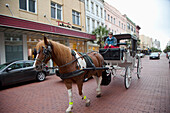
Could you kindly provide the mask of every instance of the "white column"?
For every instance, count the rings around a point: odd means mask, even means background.
[[[27,35],[24,34],[22,35],[23,39],[23,60],[28,60],[28,55],[27,42]]]
[[[6,62],[5,53],[5,41],[4,32],[0,32],[0,64],[2,64]]]

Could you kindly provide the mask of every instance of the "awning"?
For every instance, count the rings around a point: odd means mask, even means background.
[[[21,30],[31,31],[52,34],[56,34],[65,36],[69,36],[73,37],[82,38],[88,40],[95,40],[96,38],[96,36],[91,34],[86,33],[79,31],[74,30],[61,27],[51,25],[42,23],[34,22],[35,21],[26,20],[14,17],[7,16],[3,15],[0,15],[0,26],[9,28],[13,28]]]

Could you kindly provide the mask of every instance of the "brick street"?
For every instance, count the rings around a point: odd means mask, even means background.
[[[91,104],[89,107],[85,107],[85,103],[81,99],[81,98],[78,94],[77,88],[75,84],[73,84],[73,103],[74,101],[73,109],[73,113],[170,113],[170,69],[168,59],[163,56],[162,55],[160,60],[149,60],[148,56],[145,56],[142,60],[143,67],[141,75],[141,79],[137,79],[136,73],[133,73],[132,78],[132,82],[130,87],[127,91],[124,86],[124,80],[122,76],[115,77],[109,85],[110,86],[102,86],[102,98],[96,98],[96,83],[94,79],[89,80],[89,81],[84,83],[84,94],[91,100]],[[37,82],[29,83],[21,85],[18,85],[14,87],[6,88],[0,91],[0,113],[64,113],[68,106],[68,95],[67,90],[64,84],[59,77],[55,76],[48,76],[44,82]],[[135,68],[134,72],[137,70]]]

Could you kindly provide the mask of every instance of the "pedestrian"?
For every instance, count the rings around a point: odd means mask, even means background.
[[[109,32],[109,36],[107,38],[105,42],[105,44],[104,48],[119,48],[117,45],[117,39],[114,37],[112,32]]]

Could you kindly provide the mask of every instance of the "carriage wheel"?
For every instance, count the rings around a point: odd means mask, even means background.
[[[125,71],[124,81],[125,87],[127,90],[130,86],[131,82],[132,79],[130,66],[129,66],[127,67],[126,68],[126,73]]]
[[[140,79],[142,66],[141,58],[138,56],[137,69],[137,75],[138,79]]]

